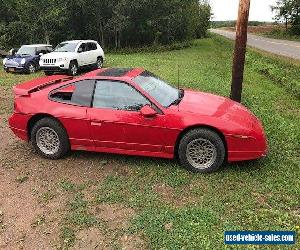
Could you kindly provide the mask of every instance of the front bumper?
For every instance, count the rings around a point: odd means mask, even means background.
[[[22,73],[27,71],[26,67],[24,66],[18,66],[8,65],[4,65],[4,69],[5,71],[14,72]]]
[[[69,62],[65,60],[63,61],[49,62],[45,62],[42,60],[40,60],[39,63],[40,69],[44,71],[59,72],[63,72],[68,70],[69,68]]]
[[[62,67],[56,66],[40,66],[40,69],[44,71],[53,72],[66,72],[68,69]]]

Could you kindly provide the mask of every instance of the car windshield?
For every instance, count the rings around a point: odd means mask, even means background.
[[[138,76],[134,78],[134,82],[138,84],[139,86],[164,107],[168,107],[174,104],[174,105],[179,103],[182,98],[183,92],[183,91],[177,89],[171,86],[167,83],[148,71],[144,71],[143,73]]]
[[[59,44],[58,44],[54,51],[55,52],[75,52],[76,47],[78,43],[73,42],[71,43],[64,42]]]
[[[29,55],[33,56],[36,55],[36,49],[35,47],[23,46],[17,51],[17,53],[15,54],[22,55]]]

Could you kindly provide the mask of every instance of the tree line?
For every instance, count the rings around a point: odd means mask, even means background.
[[[286,30],[288,30],[294,35],[300,35],[300,0],[278,0],[274,6],[272,6],[272,10],[276,13],[275,19],[278,21],[284,21],[286,28]],[[291,25],[289,28],[289,24]]]
[[[0,45],[9,48],[23,44],[34,43],[47,43],[55,45],[64,40],[77,39],[93,39],[99,41],[102,46],[108,48],[113,48],[130,47],[163,44],[171,44],[175,42],[188,41],[195,38],[200,38],[205,36],[210,23],[211,9],[208,1],[204,0],[92,0],[21,0],[0,0]]]
[[[236,25],[236,20],[230,20],[226,21],[211,21],[211,27],[215,28],[228,27],[235,27]],[[255,21],[249,21],[248,24],[248,26],[259,26],[264,25],[271,24],[271,22]]]

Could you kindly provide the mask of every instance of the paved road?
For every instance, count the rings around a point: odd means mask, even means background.
[[[248,45],[252,47],[279,55],[284,56],[291,58],[300,60],[300,42],[288,41],[284,40],[272,39],[259,36],[250,34],[248,34]],[[221,35],[230,39],[235,39],[235,32],[217,29],[210,29],[211,32]]]

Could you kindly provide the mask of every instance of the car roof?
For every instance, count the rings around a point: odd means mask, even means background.
[[[125,78],[129,79],[127,78],[131,79],[139,75],[145,71],[143,68],[101,68],[103,69],[96,70],[83,75],[83,77],[94,77],[103,79],[107,79],[116,78],[120,80]]]
[[[31,44],[29,45],[22,45],[23,48],[23,46],[30,47],[46,47],[44,46],[48,47],[52,47],[52,45],[48,44]]]
[[[73,43],[88,42],[93,42],[97,43],[97,41],[93,40],[70,40],[68,41],[64,41],[61,43]]]

